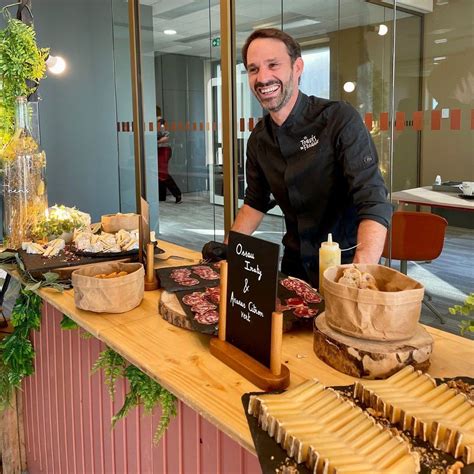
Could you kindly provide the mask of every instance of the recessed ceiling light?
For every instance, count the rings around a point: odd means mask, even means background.
[[[438,61],[445,60],[446,58],[446,56],[442,56],[438,57],[434,57],[433,60],[434,61]]]
[[[168,30],[164,30],[163,33],[167,35],[175,35],[177,33],[176,30],[170,29],[166,29]]]
[[[447,43],[448,41],[448,39],[446,38],[440,38],[442,39],[438,39],[434,40],[434,43],[438,44]]]

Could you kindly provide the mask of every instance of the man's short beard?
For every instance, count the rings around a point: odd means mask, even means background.
[[[265,103],[261,100],[259,100],[261,104],[264,109],[270,112],[279,112],[283,107],[287,105],[291,98],[293,91],[293,73],[292,71],[289,80],[286,86],[284,88],[282,82],[282,94],[281,101],[277,105],[273,107],[269,107],[265,105]],[[259,96],[256,97],[259,98]]]

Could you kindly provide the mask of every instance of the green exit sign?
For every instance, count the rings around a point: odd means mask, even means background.
[[[220,45],[221,40],[220,37],[217,37],[212,39],[212,47],[219,47]]]

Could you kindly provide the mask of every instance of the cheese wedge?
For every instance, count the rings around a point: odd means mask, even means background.
[[[437,386],[433,385],[434,381],[430,376],[414,370],[412,366],[407,366],[399,372],[386,380],[378,381],[360,381],[355,384],[354,395],[373,408],[378,410],[392,422],[398,424],[402,430],[408,430],[415,436],[422,438],[436,448],[447,452],[469,464],[474,461],[472,454],[474,449],[474,406],[464,394],[458,393],[444,384]]]
[[[352,403],[343,399],[340,394],[331,389],[326,388],[316,380],[309,380],[294,389],[278,395],[274,394],[251,395],[248,411],[259,420],[260,426],[271,436],[299,463],[305,463],[313,473],[388,473],[403,472],[395,470],[395,466],[402,467],[406,473],[419,472],[419,457],[410,451],[408,444],[402,439],[385,430],[363,411]]]

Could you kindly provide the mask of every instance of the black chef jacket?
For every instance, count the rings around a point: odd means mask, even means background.
[[[348,103],[323,99],[306,95],[300,92],[294,108],[284,123],[279,128],[267,114],[253,130],[248,143],[246,169],[247,187],[244,203],[264,213],[271,207],[271,194],[284,213],[287,232],[282,240],[285,248],[282,264],[282,271],[307,280],[317,287],[319,275],[319,262],[318,253],[321,242],[326,241],[329,232],[342,249],[356,245],[358,223],[364,219],[374,220],[385,226],[389,226],[392,209],[387,199],[387,191],[379,169],[377,153],[373,142],[358,112]],[[355,251],[342,252],[342,263],[352,262]]]

